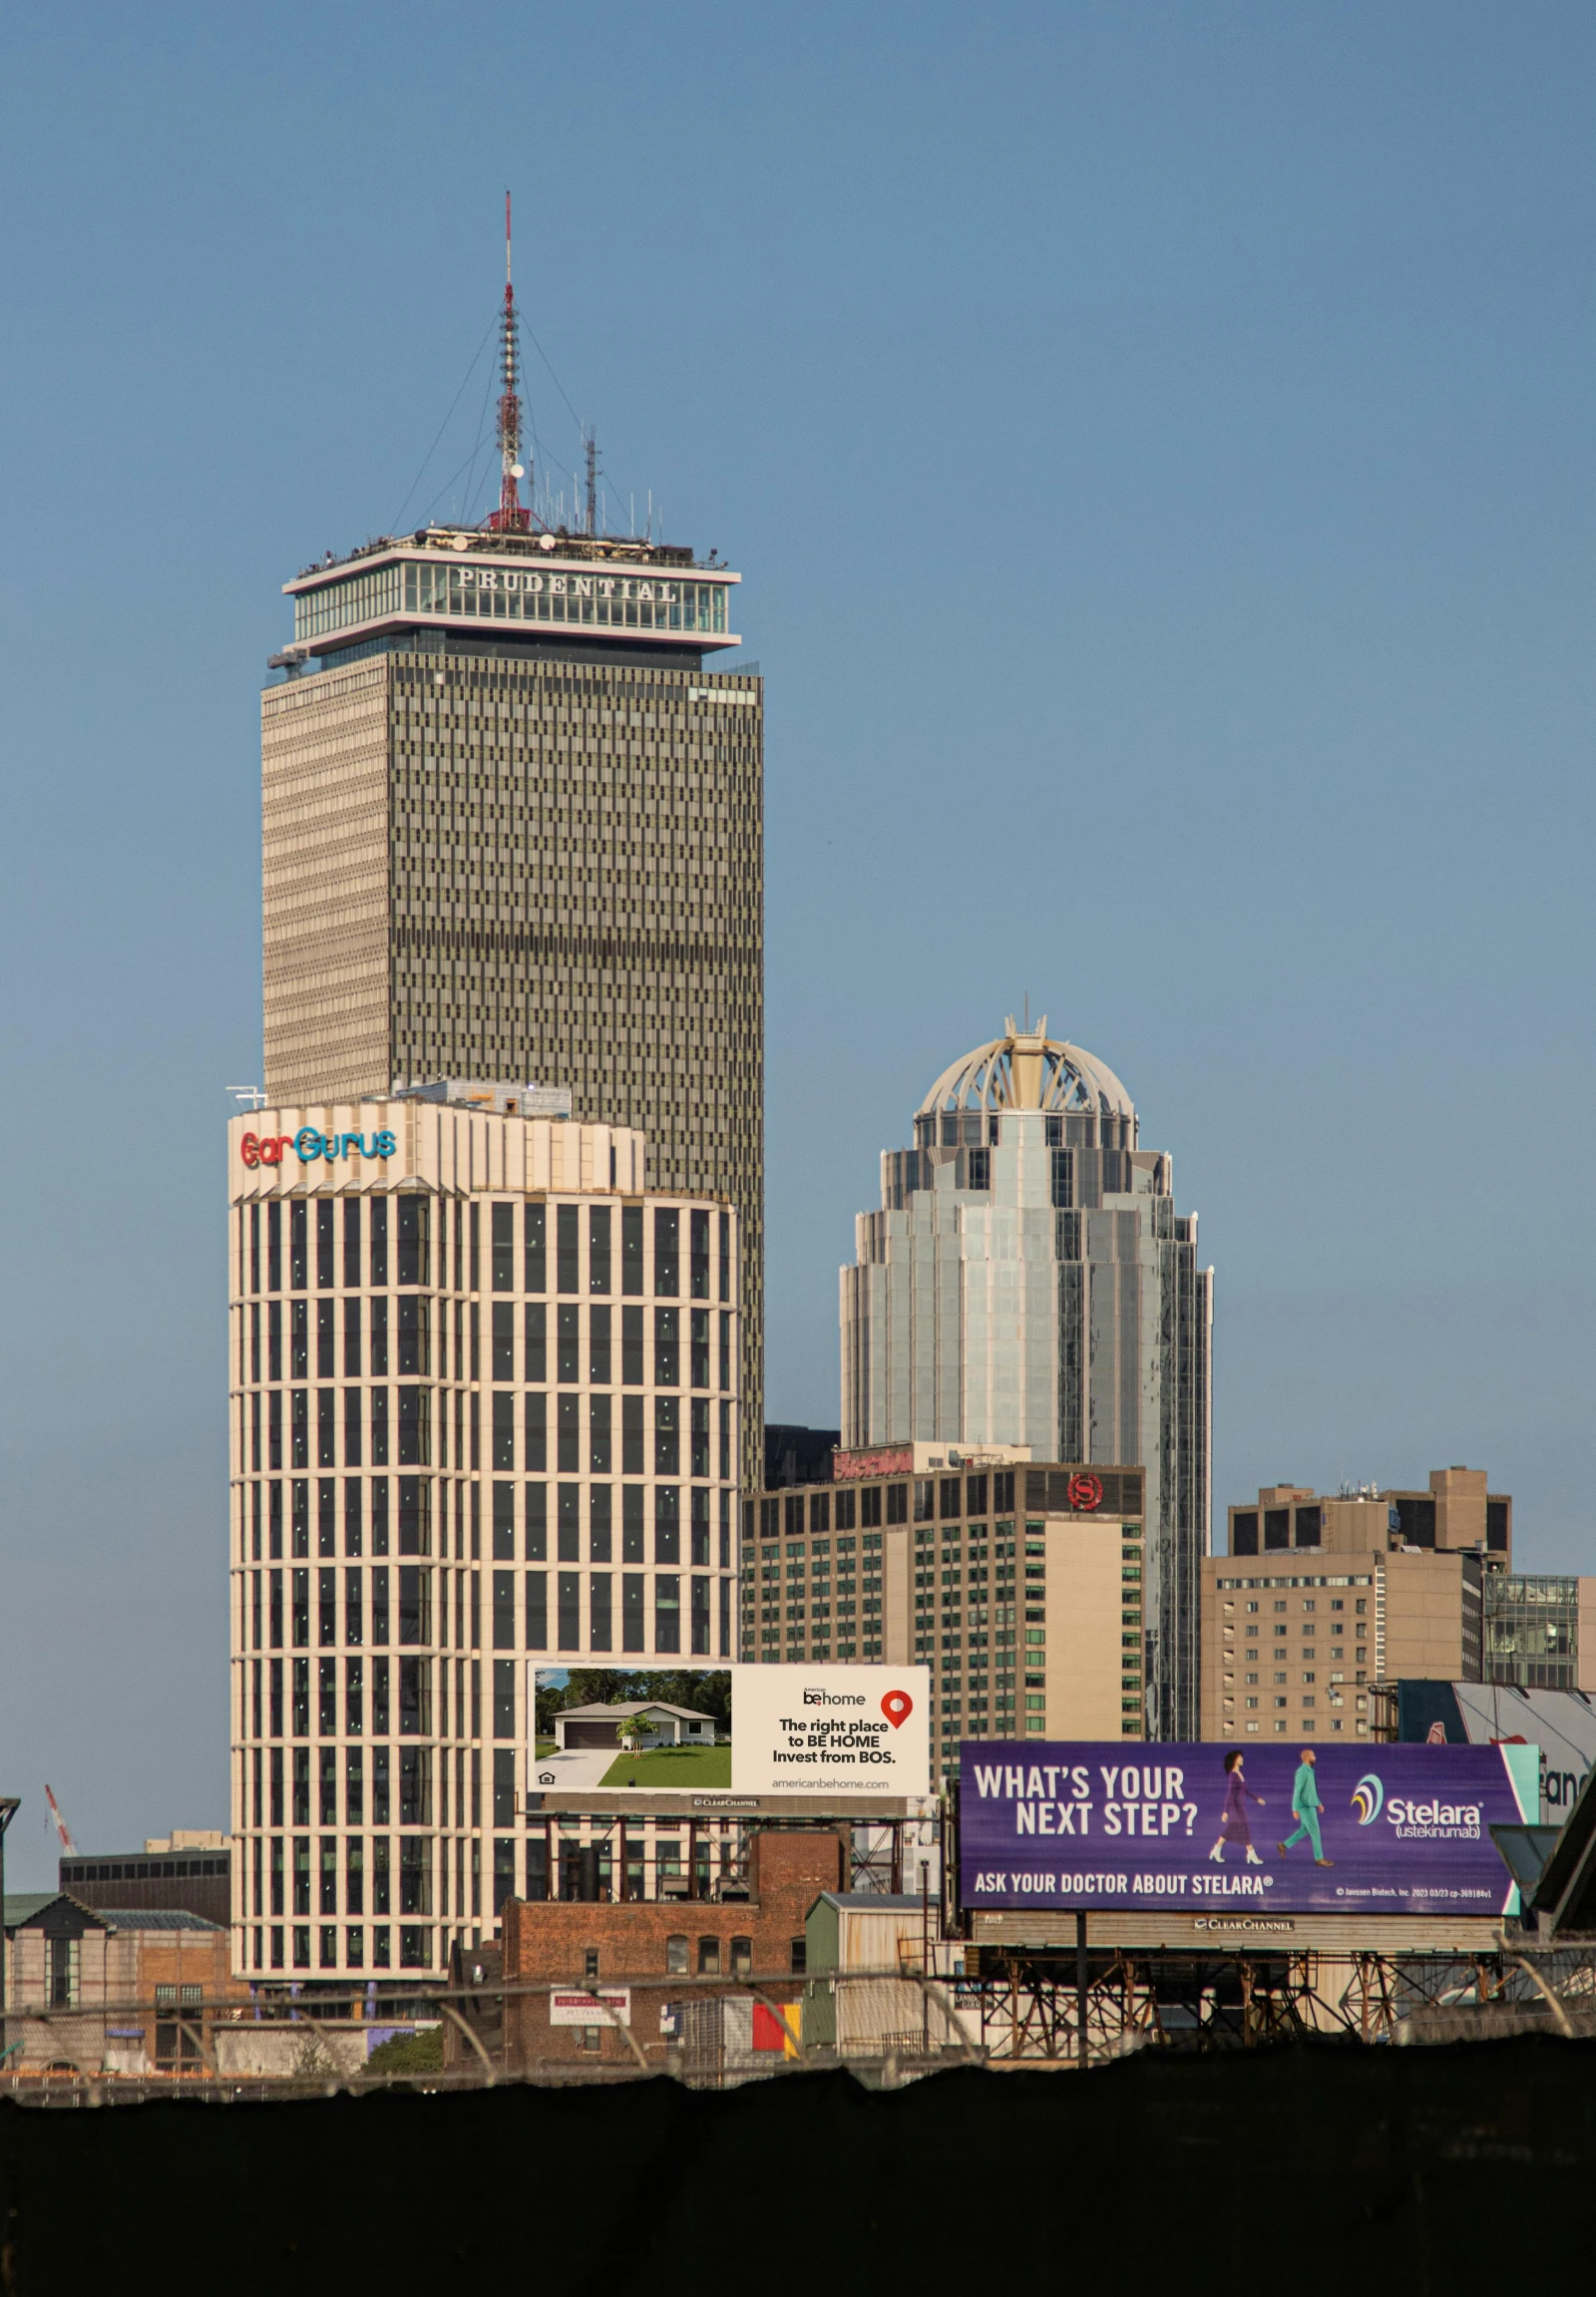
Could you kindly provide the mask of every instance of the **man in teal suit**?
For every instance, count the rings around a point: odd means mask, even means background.
[[[1320,1825],[1321,1800],[1317,1788],[1315,1751],[1304,1747],[1295,1777],[1291,1807],[1299,1822],[1296,1831],[1276,1846],[1284,1856],[1298,1842],[1306,1839],[1311,1843],[1316,1864],[1327,1868],[1334,1863],[1324,1856]]]

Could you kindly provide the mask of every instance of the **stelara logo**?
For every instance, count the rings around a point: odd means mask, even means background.
[[[323,1158],[329,1162],[340,1157],[361,1156],[381,1160],[397,1153],[397,1136],[388,1129],[364,1136],[357,1132],[327,1135],[307,1126],[294,1135],[258,1137],[251,1132],[244,1133],[239,1145],[241,1160],[248,1169],[282,1164],[284,1152],[291,1149],[304,1165]]]
[[[1477,1838],[1481,1832],[1482,1806],[1476,1803],[1452,1803],[1439,1800],[1422,1800],[1393,1796],[1386,1805],[1387,1821],[1401,1837]]]

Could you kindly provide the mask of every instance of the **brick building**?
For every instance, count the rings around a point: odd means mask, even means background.
[[[229,2017],[249,1991],[230,1978],[228,1929],[182,1908],[90,1909],[66,1893],[7,1894],[4,1906],[8,2071],[24,2073],[54,2066],[91,2074],[142,2076],[153,2071],[200,2071],[201,2035],[208,2041],[218,2016]]]
[[[770,2004],[798,2003],[802,1995],[807,1917],[821,1894],[847,1889],[847,1843],[842,1830],[761,1830],[751,1844],[746,1896],[694,1901],[579,1902],[509,1900],[502,1913],[503,1982],[568,1982],[577,1998],[586,1987],[619,1998],[608,2023],[560,2023],[577,2013],[548,1994],[511,1995],[506,2002],[507,2055],[513,2070],[551,2064],[634,2063],[632,2050],[613,2018],[619,2016],[648,2063],[663,2067],[682,2022],[683,2005],[741,1991],[750,1977]]]

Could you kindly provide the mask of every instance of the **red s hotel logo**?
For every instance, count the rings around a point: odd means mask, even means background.
[[[1090,1512],[1100,1506],[1103,1496],[1103,1484],[1096,1475],[1088,1473],[1077,1473],[1070,1476],[1067,1495],[1071,1509]]]

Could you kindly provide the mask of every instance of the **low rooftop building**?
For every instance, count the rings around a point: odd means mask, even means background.
[[[511,2069],[611,2062],[666,2067],[676,2049],[689,2045],[703,2002],[732,1994],[747,2002],[747,1980],[755,1980],[765,2012],[780,2025],[776,2012],[800,2001],[806,1957],[806,1922],[821,1893],[840,1889],[847,1872],[847,1844],[838,1828],[761,1830],[751,1842],[746,1897],[684,1904],[657,1900],[610,1902],[510,1899],[502,1915],[503,1982],[564,1982],[548,1991],[506,1997],[506,2049]]]
[[[206,1921],[226,1925],[231,1918],[229,1845],[224,1833],[179,1829],[167,1837],[147,1838],[142,1851],[70,1853],[61,1857],[58,1869],[59,1889],[86,1907],[98,1909],[185,1909]]]
[[[247,1997],[247,1989],[230,1980],[227,1929],[185,1908],[96,1909],[60,1892],[5,1895],[4,1907],[8,2072],[27,2073],[59,2068],[81,2074],[142,2077],[152,2073],[200,2071],[213,2022]]]

